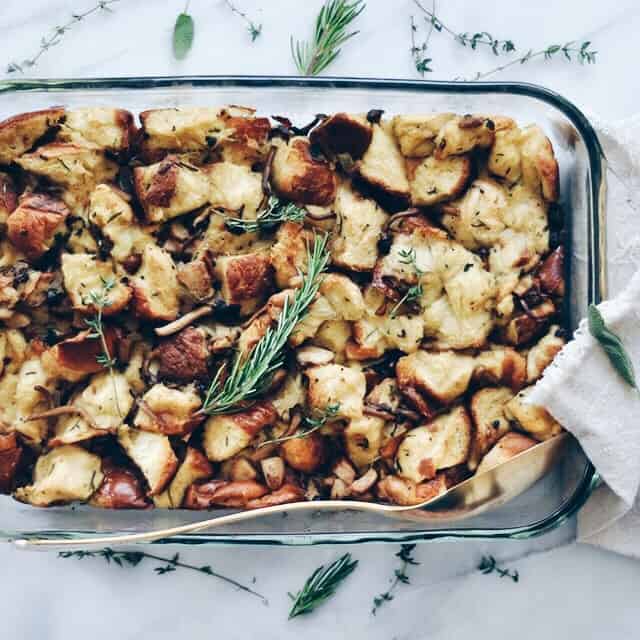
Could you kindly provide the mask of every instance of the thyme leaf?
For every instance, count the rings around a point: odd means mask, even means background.
[[[417,544],[402,544],[400,551],[394,555],[402,560],[402,566],[394,571],[394,577],[390,587],[386,592],[381,593],[373,599],[373,607],[371,611],[372,615],[376,615],[379,608],[386,602],[393,600],[393,592],[399,584],[411,584],[407,574],[407,570],[410,565],[416,566],[420,564],[413,556],[413,552]]]
[[[317,75],[329,66],[340,53],[342,45],[360,32],[356,31],[348,32],[348,28],[366,7],[364,0],[355,0],[351,3],[347,0],[326,0],[316,19],[314,35],[311,42],[307,41],[294,40],[292,35],[290,42],[291,52],[298,71],[301,75]]]
[[[83,550],[59,552],[58,557],[63,558],[73,558],[81,560],[88,558],[103,558],[108,564],[113,563],[123,568],[127,566],[136,567],[145,559],[153,560],[165,564],[154,567],[154,572],[158,575],[174,572],[178,568],[193,570],[221,580],[233,586],[262,600],[264,604],[268,604],[268,600],[264,596],[239,582],[222,574],[213,571],[211,567],[207,565],[201,567],[180,561],[180,555],[177,553],[170,558],[161,557],[147,552],[133,551],[119,551],[106,547],[97,551],[87,551]]]
[[[225,217],[225,225],[227,229],[233,233],[237,233],[256,232],[262,230],[270,230],[279,224],[289,221],[294,222],[302,222],[306,215],[306,210],[293,203],[285,203],[275,196],[271,196],[268,200],[267,205],[263,211],[259,212],[255,220],[246,219],[234,217]]]
[[[633,364],[620,338],[606,326],[604,319],[596,306],[592,303],[588,309],[588,320],[589,330],[593,337],[600,343],[612,365],[627,384],[637,390],[637,386]]]
[[[358,564],[358,560],[352,560],[350,553],[346,553],[337,560],[327,566],[322,565],[313,572],[299,592],[294,596],[289,592],[289,596],[294,601],[289,614],[289,619],[312,612],[318,606],[330,598],[335,592],[337,588],[355,569]]]
[[[262,24],[255,23],[248,17],[246,13],[240,10],[229,0],[225,0],[226,4],[227,4],[231,11],[243,19],[247,24],[247,30],[251,38],[251,41],[254,42],[261,35],[262,31]]]
[[[293,435],[267,440],[259,444],[257,448],[272,444],[281,443],[289,440],[298,439],[303,439],[307,437],[324,426],[336,416],[340,408],[340,404],[338,403],[327,406],[323,414],[319,417],[305,416],[302,424],[297,431]]]
[[[519,582],[519,574],[517,570],[512,571],[512,570],[502,568],[498,565],[496,559],[491,555],[483,556],[481,561],[477,568],[482,573],[486,575],[495,572],[500,578],[507,577],[511,578],[515,583]]]
[[[392,309],[390,313],[391,317],[395,319],[397,310],[404,304],[419,303],[423,293],[423,289],[420,280],[426,273],[420,269],[417,263],[417,258],[415,249],[413,247],[408,250],[403,249],[399,251],[399,263],[411,266],[415,272],[418,282],[417,284],[410,287],[405,294]]]

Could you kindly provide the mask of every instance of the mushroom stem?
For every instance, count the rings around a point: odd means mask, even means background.
[[[183,329],[199,318],[212,313],[213,307],[209,305],[204,305],[201,307],[197,308],[177,319],[161,327],[157,327],[155,331],[158,336],[165,337],[173,334]]]
[[[93,429],[100,430],[109,430],[97,425],[87,411],[79,407],[71,405],[66,405],[51,409],[41,413],[32,415],[26,418],[25,421],[32,421],[71,414],[80,415]]]

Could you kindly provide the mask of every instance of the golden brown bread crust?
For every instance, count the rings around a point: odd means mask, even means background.
[[[66,205],[59,200],[44,194],[33,194],[22,198],[19,205],[9,216],[7,223],[7,234],[13,245],[23,253],[30,261],[35,261],[50,249],[54,242],[56,234],[64,233],[64,223],[70,212]]]
[[[0,172],[0,224],[6,223],[8,216],[14,211],[18,204],[18,195],[15,183],[12,177],[8,174]]]
[[[319,125],[312,130],[310,137],[312,144],[317,144],[328,156],[336,156],[340,154],[348,154],[354,160],[360,159],[371,143],[372,133],[372,128],[365,118],[345,113],[336,113],[322,121]]]
[[[336,175],[325,161],[315,158],[311,155],[309,139],[296,137],[278,148],[274,158],[271,177],[274,190],[280,195],[290,200],[303,204],[324,206],[329,205],[334,201],[337,185]]]
[[[0,122],[0,164],[9,164],[23,154],[31,149],[38,140],[42,137],[53,127],[59,124],[65,113],[64,107],[53,107],[48,109],[21,114],[11,117]]]
[[[313,473],[324,462],[326,453],[324,438],[316,432],[304,438],[295,438],[282,443],[281,448],[282,454],[288,465],[292,468],[305,473]]]

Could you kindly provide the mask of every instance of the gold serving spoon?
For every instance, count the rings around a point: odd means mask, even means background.
[[[231,513],[177,526],[140,533],[89,536],[79,539],[65,539],[38,537],[27,537],[14,540],[15,545],[24,549],[44,549],[139,543],[166,540],[173,536],[187,534],[248,521],[269,515],[307,511],[356,511],[374,513],[393,518],[416,522],[453,521],[474,516],[489,509],[503,504],[526,490],[543,477],[566,450],[571,439],[567,433],[563,433],[522,452],[506,462],[462,482],[440,495],[415,505],[407,506],[388,505],[373,502],[332,500],[293,503]]]

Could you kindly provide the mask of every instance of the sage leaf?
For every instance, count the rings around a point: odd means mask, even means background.
[[[601,345],[609,359],[612,365],[627,384],[634,388],[637,388],[633,364],[625,349],[623,344],[619,337],[608,328],[600,312],[595,305],[591,304],[588,309],[588,320],[589,330],[592,335]]]
[[[173,35],[173,49],[175,58],[179,60],[184,59],[191,48],[194,37],[194,22],[192,16],[183,12],[178,15],[174,28]]]

